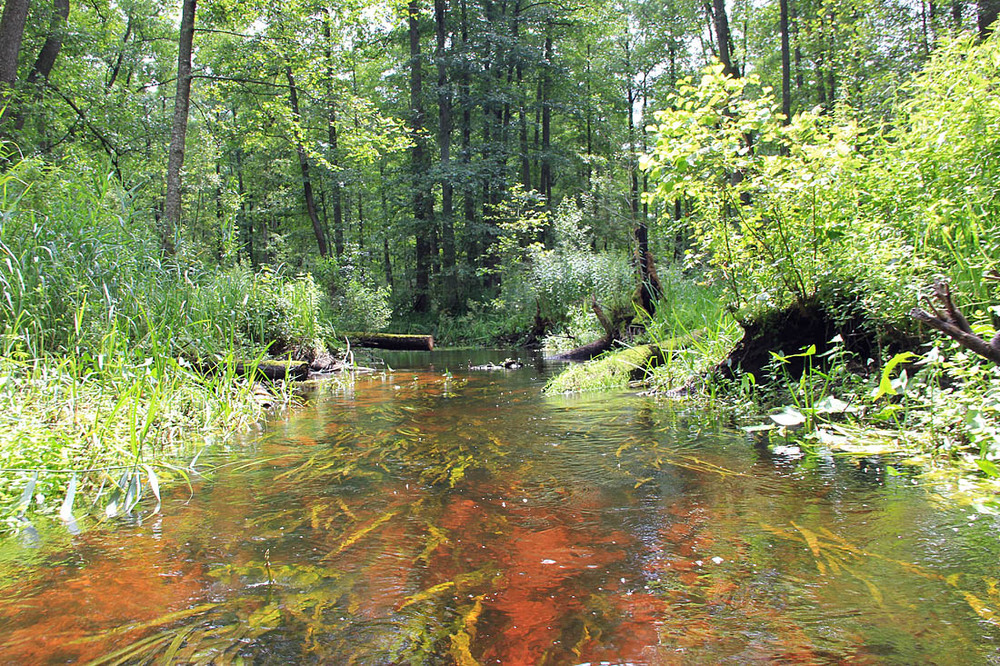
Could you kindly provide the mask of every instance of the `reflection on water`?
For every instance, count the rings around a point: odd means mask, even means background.
[[[394,372],[316,388],[310,407],[246,445],[244,453],[212,460],[224,466],[193,493],[177,488],[160,513],[137,524],[92,530],[76,537],[49,535],[43,549],[8,551],[0,594],[0,640],[4,664],[79,661],[190,663],[526,664],[627,663],[980,663],[998,659],[997,525],[989,518],[943,513],[903,476],[889,476],[879,460],[790,460],[767,453],[701,412],[632,395],[547,398],[539,395],[544,373],[533,362],[516,371],[468,371],[483,355],[434,353],[430,369],[427,355],[386,357]]]

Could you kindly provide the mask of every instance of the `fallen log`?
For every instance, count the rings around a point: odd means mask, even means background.
[[[598,340],[552,356],[547,357],[547,360],[566,361],[588,361],[611,349],[615,343],[621,341],[620,325],[616,325],[606,314],[592,293],[590,303],[594,313],[605,332],[604,336]]]
[[[546,357],[546,360],[563,361],[587,361],[592,359],[611,348],[613,342],[604,337],[598,340],[575,348],[570,350]]]
[[[310,370],[309,362],[303,361],[263,360],[256,364],[237,360],[233,363],[232,372],[238,376],[275,381],[283,380],[288,381],[296,380],[300,381],[308,378]],[[193,367],[203,374],[215,374],[225,371],[221,363],[214,361],[204,361],[200,360],[192,363]]]
[[[343,334],[347,339],[350,345],[354,346],[405,351],[433,351],[434,347],[433,335],[425,335],[394,334],[380,333],[356,332]]]

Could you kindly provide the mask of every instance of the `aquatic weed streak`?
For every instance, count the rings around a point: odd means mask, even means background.
[[[902,477],[887,476],[877,462],[823,459],[808,464],[771,455],[700,414],[631,395],[544,399],[533,369],[502,373],[445,373],[438,354],[438,367],[361,379],[346,393],[320,389],[310,409],[281,424],[244,453],[245,458],[202,483],[189,503],[186,490],[164,498],[162,516],[144,524],[92,530],[76,537],[48,535],[42,549],[8,546],[0,601],[0,636],[5,664],[78,660],[96,663],[206,662],[409,664],[750,663],[778,661],[801,663],[978,663],[997,658],[997,528],[994,522],[942,511]]]

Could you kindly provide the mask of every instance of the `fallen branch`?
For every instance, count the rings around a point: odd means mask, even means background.
[[[939,312],[931,299],[927,299],[928,305],[934,314],[920,308],[913,308],[910,313],[911,317],[943,333],[957,342],[963,347],[982,357],[1000,365],[1000,331],[988,342],[973,333],[970,325],[954,303],[948,284],[940,280],[935,282],[932,294],[944,310]]]
[[[611,349],[615,342],[621,339],[618,329],[606,314],[594,295],[591,295],[591,306],[594,313],[605,332],[604,336],[598,340],[546,358],[550,360],[573,361],[589,361],[602,353]]]

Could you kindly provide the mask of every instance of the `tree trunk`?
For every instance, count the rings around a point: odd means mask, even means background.
[[[45,42],[27,78],[29,84],[36,82],[40,79],[47,80],[61,49],[63,33],[70,11],[70,0],[53,0],[53,12],[50,22],[49,32]]]
[[[292,114],[294,139],[301,173],[306,207],[318,245],[319,252],[322,257],[328,256],[329,252],[325,231],[319,219],[310,176],[310,166],[302,137],[301,118],[297,90],[292,70],[290,65],[286,65],[285,70],[286,77],[289,87],[289,92]]]
[[[53,0],[53,11],[46,40],[26,80],[30,88],[40,80],[47,81],[62,45],[63,34],[70,10],[70,0]],[[21,130],[25,123],[26,118],[21,108],[17,108],[15,112],[15,126],[17,130]],[[30,93],[36,100],[41,98],[41,88],[36,88]]]
[[[718,50],[719,59],[724,68],[724,73],[732,77],[739,77],[739,72],[732,61],[733,51],[727,11],[724,0],[712,0],[712,19]]]
[[[585,93],[585,103],[584,107],[585,117],[585,141],[586,145],[585,178],[585,191],[589,193],[592,189],[592,179],[593,173],[592,166],[593,144],[593,133],[592,122],[593,112],[592,77],[592,46],[588,43],[586,49],[586,57],[585,76],[586,80]],[[671,47],[671,58],[673,51]]]
[[[790,121],[791,113],[791,68],[789,22],[789,0],[779,0],[780,12],[779,28],[781,41],[781,69],[782,91],[782,112],[784,116],[783,124],[787,125]]]
[[[795,77],[795,84],[796,90],[801,91],[804,85],[804,80],[802,66],[802,52],[800,40],[797,8],[793,0],[789,6],[789,14],[791,25],[791,30],[794,37],[795,44],[794,49]]]
[[[124,60],[126,47],[133,31],[133,22],[130,14],[128,18],[125,32],[122,39],[120,48],[115,63],[110,72],[105,87],[108,92],[112,89],[120,73]]]
[[[552,190],[553,180],[551,164],[551,125],[552,107],[550,98],[551,90],[551,75],[553,55],[553,41],[551,35],[551,23],[547,23],[544,44],[541,90],[541,145],[540,168],[540,192],[545,198],[547,207],[552,207]]]
[[[979,39],[984,42],[993,31],[994,24],[996,21],[1000,12],[1000,0],[977,0],[977,24]]]
[[[435,0],[436,54],[438,73],[439,128],[437,135],[440,153],[441,177],[442,266],[443,288],[446,309],[453,310],[459,301],[453,213],[453,190],[451,170],[452,96],[448,74],[448,65],[445,48],[448,37],[446,0]]]
[[[170,145],[168,159],[165,200],[160,232],[162,248],[166,254],[173,255],[176,250],[176,235],[181,217],[181,169],[184,161],[187,124],[190,99],[192,50],[196,8],[196,0],[183,0],[178,47],[178,70]]]
[[[459,98],[462,109],[460,127],[461,146],[460,161],[462,171],[464,175],[462,189],[465,250],[468,263],[480,267],[480,255],[474,231],[476,220],[476,180],[473,176],[471,159],[472,155],[471,135],[472,131],[472,119],[470,94],[471,88],[471,78],[468,60],[470,53],[469,45],[467,5],[465,0],[460,0],[460,34],[462,49],[461,68],[459,76]]]
[[[326,80],[328,111],[328,137],[330,162],[334,169],[332,176],[331,200],[333,216],[334,246],[337,257],[343,256],[344,250],[342,196],[339,170],[340,164],[339,160],[337,114],[337,105],[333,87],[335,75],[332,48],[331,16],[329,12],[324,15],[323,31],[325,42],[325,54],[327,62]]]
[[[415,312],[421,313],[430,311],[430,289],[431,247],[429,229],[433,216],[433,201],[426,189],[425,183],[430,161],[425,145],[422,76],[422,65],[419,23],[419,3],[415,0],[410,0],[407,8],[410,63],[410,95],[411,131],[413,142],[411,157],[413,197],[414,231],[416,239],[415,260],[415,289],[413,307]]]
[[[30,0],[5,0],[3,13],[0,19],[0,129],[5,124],[5,120],[11,113],[11,97],[17,74],[18,58],[23,37]],[[6,130],[0,130],[3,134],[7,134]]]
[[[414,335],[360,332],[342,334],[349,340],[350,344],[362,347],[369,347],[396,350],[433,351],[434,347],[433,335]]]

